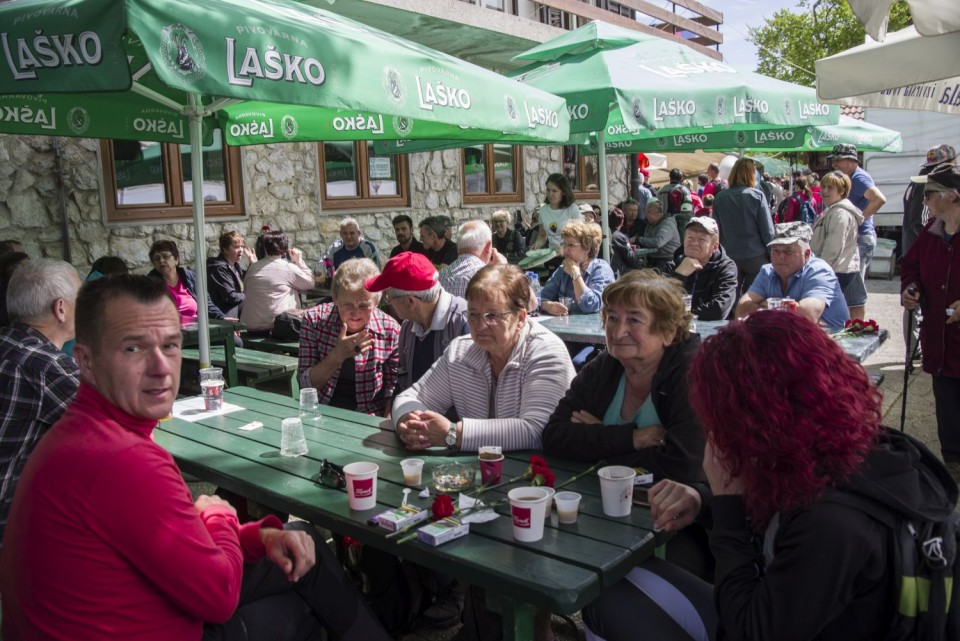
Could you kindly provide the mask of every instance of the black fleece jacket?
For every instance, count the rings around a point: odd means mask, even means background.
[[[570,388],[551,417],[542,435],[543,449],[548,454],[572,460],[594,462],[605,459],[608,463],[643,467],[654,474],[657,480],[667,478],[685,483],[697,483],[705,481],[702,465],[705,438],[701,424],[689,404],[687,374],[690,363],[700,343],[699,337],[693,336],[685,342],[667,347],[653,379],[651,392],[654,406],[666,432],[665,445],[634,450],[633,444],[634,424],[612,425],[578,424],[571,421],[572,412],[582,409],[602,419],[616,392],[624,367],[606,351],[586,365],[572,381]]]
[[[672,263],[665,269],[664,273],[682,282],[688,294],[692,296],[692,313],[698,316],[699,320],[712,321],[727,319],[737,301],[736,297],[738,272],[735,262],[727,256],[722,247],[718,248],[703,269],[685,277],[674,272],[685,257],[682,246],[675,255]]]

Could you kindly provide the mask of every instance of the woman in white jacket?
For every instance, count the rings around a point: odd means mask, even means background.
[[[867,295],[864,282],[860,272],[860,262],[857,244],[857,228],[865,220],[860,210],[847,198],[851,189],[851,180],[840,171],[832,171],[821,179],[821,193],[826,210],[815,222],[810,246],[815,255],[830,264],[837,276],[852,319],[863,319]]]

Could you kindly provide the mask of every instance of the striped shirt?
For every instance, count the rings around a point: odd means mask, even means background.
[[[441,270],[438,277],[439,282],[444,291],[464,299],[468,283],[475,274],[486,265],[483,260],[472,254],[460,254],[455,261]]]
[[[568,388],[575,373],[567,350],[562,341],[547,329],[528,321],[524,326],[509,361],[495,381],[487,352],[477,346],[469,335],[454,339],[434,366],[415,384],[395,399],[392,416],[395,422],[406,413],[418,410],[429,410],[445,414],[452,406],[463,421],[461,451],[477,451],[480,445],[499,445],[505,450],[540,449],[542,432],[549,418]]]
[[[387,400],[393,396],[396,384],[399,359],[399,340],[400,326],[395,320],[378,309],[374,309],[365,328],[373,336],[373,348],[355,357],[357,411],[369,414],[383,415]],[[327,303],[307,310],[304,315],[300,336],[299,361],[298,367],[300,387],[312,387],[310,380],[310,369],[332,352],[338,342],[342,321],[334,303]],[[339,369],[318,392],[320,403],[327,404],[333,396],[339,376]]]

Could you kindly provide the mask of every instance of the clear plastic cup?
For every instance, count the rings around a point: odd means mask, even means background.
[[[692,307],[692,295],[687,294],[682,297],[684,305],[685,311],[691,311]]]
[[[575,492],[563,491],[555,494],[554,499],[557,508],[558,516],[558,522],[562,524],[572,524],[577,522],[579,506],[582,496]]]
[[[548,498],[544,510],[544,519],[547,523],[552,513],[553,503],[553,499],[556,493],[555,489],[550,487],[542,486],[540,487],[548,492]]]
[[[371,462],[356,462],[344,466],[343,470],[346,481],[349,505],[352,510],[369,510],[376,507],[377,477],[379,466]]]
[[[225,385],[221,368],[210,367],[201,369],[199,373],[200,385],[204,401],[204,406],[207,411],[213,411],[222,409],[223,395]]]
[[[624,466],[606,466],[597,471],[600,480],[603,511],[606,516],[619,517],[627,516],[631,513],[634,482],[636,471],[632,468]]]
[[[284,418],[281,423],[281,438],[280,455],[288,457],[295,457],[303,455],[308,452],[308,448],[300,418],[292,417],[294,418]]]
[[[698,316],[693,314],[689,322],[689,333],[696,333],[698,329]]]
[[[410,459],[405,459],[400,462],[403,473],[405,486],[417,487],[422,484],[422,474],[424,463],[423,459],[412,458]]]
[[[576,304],[576,299],[572,297],[560,297],[559,302],[566,308],[568,313],[572,313],[574,311]]]
[[[521,487],[509,491],[508,496],[510,501],[513,524],[513,531],[515,540],[523,542],[535,542],[542,539],[544,530],[544,515],[549,495],[545,488],[539,487]]]
[[[783,299],[778,297],[772,297],[766,299],[767,309],[772,310],[777,310],[782,308]]]
[[[316,426],[320,423],[322,417],[321,408],[318,398],[318,390],[315,388],[302,388],[300,391],[300,402],[299,417],[304,424]]]

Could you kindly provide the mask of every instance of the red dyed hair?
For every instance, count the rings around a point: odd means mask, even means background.
[[[760,310],[741,322],[733,322],[703,344],[691,367],[690,401],[730,473],[743,481],[745,506],[758,531],[763,531],[775,513],[800,508],[818,499],[824,490],[858,471],[876,438],[881,418],[881,395],[870,382],[863,368],[843,352],[839,345],[812,321],[796,313]]]

